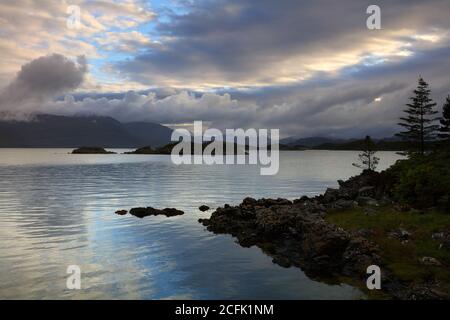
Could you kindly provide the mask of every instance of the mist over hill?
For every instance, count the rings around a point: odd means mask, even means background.
[[[167,144],[170,140],[172,129],[166,127],[159,124],[148,122],[138,122],[122,123],[110,117],[96,116],[74,116],[70,117],[45,114],[36,115],[32,121],[10,121],[0,120],[0,147],[65,147],[69,148],[83,146],[99,146],[113,148],[133,148],[147,145],[156,146],[161,146]]]

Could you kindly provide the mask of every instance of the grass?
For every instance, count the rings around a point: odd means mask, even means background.
[[[432,239],[432,234],[437,232],[450,231],[450,215],[433,211],[421,212],[416,211],[404,212],[398,212],[389,207],[376,208],[376,214],[366,215],[361,207],[344,211],[332,212],[326,216],[327,221],[349,231],[356,231],[362,229],[368,229],[373,232],[367,238],[380,246],[380,255],[384,264],[397,278],[407,283],[416,284],[433,280],[437,282],[443,291],[450,293],[450,252],[444,249],[439,249],[439,240]],[[411,233],[410,238],[406,244],[389,236],[390,231],[404,229]],[[420,262],[423,257],[433,257],[441,262],[443,266],[427,266]]]

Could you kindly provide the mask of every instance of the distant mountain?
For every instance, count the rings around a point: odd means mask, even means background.
[[[0,147],[65,147],[70,148],[84,146],[99,146],[107,148],[133,148],[147,145],[158,146],[167,144],[170,140],[172,130],[159,124],[143,122],[127,123],[122,123],[110,117],[92,116],[74,116],[38,115],[31,121],[4,121],[0,120]]]
[[[328,143],[335,144],[347,142],[351,141],[351,139],[345,140],[347,139],[339,139],[324,137],[312,137],[300,138],[290,137],[288,138],[282,139],[281,138],[280,143],[285,145],[288,146],[302,146],[312,148],[316,146],[317,146]]]
[[[313,149],[320,150],[350,150],[359,151],[364,150],[366,145],[364,139],[359,140],[355,140],[342,143],[326,143],[313,147]],[[387,138],[387,139],[378,140],[374,140],[376,150],[381,151],[401,151],[407,148],[407,142]]]
[[[339,139],[323,137],[316,137],[298,138],[291,137],[280,140],[280,144],[283,144],[282,150],[298,150],[305,149],[328,150],[363,150],[365,145],[364,143],[364,139]],[[400,151],[405,149],[408,144],[397,137],[396,136],[379,139],[373,139],[376,145],[377,150],[382,151],[382,150],[389,151]]]
[[[131,122],[129,123],[124,123],[123,125],[125,129],[128,133],[134,137],[139,141],[141,146],[161,146],[165,145],[171,141],[171,135],[173,130],[167,127],[163,126],[159,124],[147,122]]]

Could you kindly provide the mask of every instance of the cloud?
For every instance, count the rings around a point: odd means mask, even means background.
[[[202,1],[191,3],[186,12],[169,14],[164,20],[160,20],[156,28],[161,38],[159,46],[149,48],[143,53],[138,53],[134,59],[118,62],[115,66],[125,77],[149,85],[162,85],[202,90],[222,88],[268,87],[278,85],[292,85],[325,75],[334,75],[349,67],[384,61],[390,63],[398,62],[423,49],[434,49],[448,44],[450,23],[446,17],[447,1],[435,0],[427,2],[415,1],[379,1],[382,14],[382,30],[367,30],[366,25],[366,9],[371,1],[352,0],[336,2],[323,0],[313,1],[286,0],[282,2],[267,0],[256,1],[248,0],[219,0],[215,1]]]
[[[99,114],[127,121],[143,120],[171,124],[184,124],[201,119],[214,128],[280,128],[283,136],[335,135],[356,137],[365,135],[388,136],[397,130],[396,122],[420,74],[430,82],[434,100],[439,104],[450,89],[448,70],[450,66],[450,21],[447,14],[448,0],[418,0],[379,0],[382,16],[382,30],[367,30],[366,24],[368,0],[329,1],[323,0],[312,1],[292,0],[278,1],[258,0],[177,1],[176,9],[167,8],[155,14],[143,1],[131,0],[120,2],[92,1],[72,1],[81,6],[83,29],[69,31],[65,26],[66,5],[63,1],[36,6],[28,1],[18,0],[17,4],[0,4],[0,26],[4,36],[0,40],[0,80],[24,66],[7,90],[0,98],[0,110],[9,109],[61,114]],[[46,64],[37,57],[57,51],[68,58],[49,58]],[[88,73],[84,61],[72,62],[81,53],[85,53],[90,63]],[[57,59],[67,69],[62,74],[53,69]],[[24,71],[30,62],[32,72]]]
[[[110,1],[72,0],[36,1],[21,0],[0,2],[0,65],[0,89],[14,78],[14,75],[22,65],[41,56],[53,53],[59,53],[74,60],[77,56],[85,55],[91,63],[98,60],[100,65],[109,57],[102,52],[102,48],[108,46],[130,50],[137,47],[136,45],[146,45],[147,41],[134,29],[154,19],[155,14],[143,0]],[[79,29],[67,27],[67,20],[69,16],[67,10],[70,5],[79,5],[81,15]],[[120,33],[120,36],[114,38],[110,37],[112,31]],[[90,82],[92,88],[100,81],[96,78]]]
[[[59,54],[54,54],[38,58],[22,66],[16,77],[0,94],[0,111],[6,112],[10,114],[17,114],[29,111],[35,111],[36,105],[44,103],[58,95],[78,88],[82,82],[87,70],[87,64],[85,58],[81,56],[74,62]]]
[[[282,136],[294,136],[330,135],[341,137],[358,137],[368,134],[378,137],[389,136],[395,132],[397,120],[416,83],[409,73],[404,73],[404,67],[398,64],[398,80],[381,80],[377,73],[365,79],[357,72],[347,79],[336,78],[321,82],[312,82],[289,87],[273,87],[255,91],[203,92],[170,89],[148,90],[141,92],[130,91],[125,93],[71,93],[79,87],[86,73],[86,62],[80,58],[78,62],[74,62],[60,55],[52,55],[37,59],[23,66],[16,78],[0,96],[0,110],[9,110],[14,112],[15,118],[25,119],[35,113],[45,113],[65,115],[97,115],[110,116],[124,122],[139,121],[147,121],[177,125],[191,123],[196,120],[202,120],[210,126],[221,129],[232,128],[280,128]],[[450,87],[450,79],[437,73],[430,79],[434,97],[438,102],[445,95]],[[422,66],[423,60],[415,57],[415,61],[404,62],[410,66]],[[379,102],[373,102],[376,97],[383,97]],[[436,59],[443,56],[437,53]],[[63,99],[56,97],[64,95]]]

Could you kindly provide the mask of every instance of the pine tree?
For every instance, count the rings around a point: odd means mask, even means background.
[[[438,137],[445,140],[450,139],[450,95],[447,97],[443,107],[443,115],[440,121],[441,127],[440,125]]]
[[[425,143],[435,138],[435,134],[439,127],[433,124],[436,119],[431,117],[437,113],[433,108],[437,105],[433,101],[430,96],[431,91],[427,83],[420,77],[418,81],[418,86],[414,91],[414,96],[410,98],[411,103],[406,104],[407,108],[403,111],[408,115],[399,119],[403,121],[397,124],[405,128],[405,131],[395,134],[405,140],[410,142],[412,147],[409,153],[414,153],[418,151],[422,156],[425,151]]]
[[[378,164],[380,159],[379,158],[375,156],[376,152],[376,146],[370,136],[366,136],[365,140],[364,141],[364,148],[363,153],[359,154],[359,162],[361,163],[353,163],[353,166],[360,168],[364,170],[374,171],[376,168]]]

